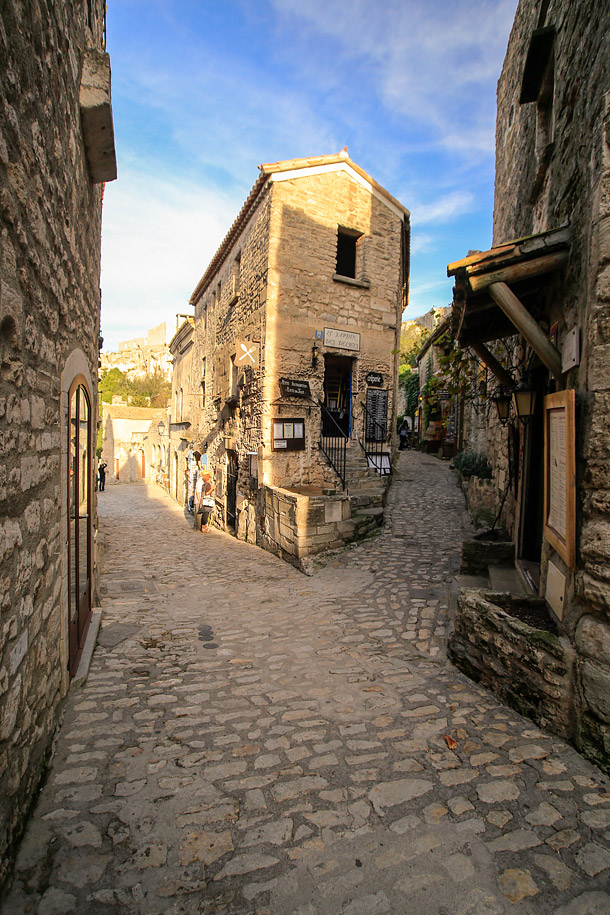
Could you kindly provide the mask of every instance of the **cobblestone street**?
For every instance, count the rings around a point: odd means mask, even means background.
[[[468,524],[461,493],[447,465],[417,452],[404,452],[389,497],[385,525],[377,536],[341,554],[310,578],[270,554],[213,529],[207,536],[193,531],[190,517],[158,487],[113,485],[97,497],[107,547],[104,561],[102,626],[86,685],[71,691],[48,778],[22,844],[3,913],[205,913],[293,915],[371,915],[415,912],[421,915],[498,915],[509,912],[597,915],[610,912],[610,796],[607,779],[560,739],[545,734],[458,673],[445,658],[448,586]]]

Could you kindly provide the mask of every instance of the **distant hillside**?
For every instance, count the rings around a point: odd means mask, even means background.
[[[425,314],[413,320],[402,322],[400,347],[401,355],[400,360],[401,364],[415,365],[415,357],[429,335],[444,319],[451,312],[451,306],[439,308],[433,308]]]

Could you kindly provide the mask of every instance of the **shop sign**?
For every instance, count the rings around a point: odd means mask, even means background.
[[[383,384],[383,377],[381,373],[372,371],[367,373],[366,378],[366,384],[370,386],[374,386],[378,387]]]
[[[259,364],[259,347],[257,343],[253,343],[249,341],[237,341],[234,362],[235,366],[242,367],[258,368]]]
[[[311,393],[309,383],[308,381],[299,379],[280,378],[279,381],[281,396],[284,397],[311,398]]]
[[[359,352],[360,350],[360,333],[324,327],[324,345],[335,348]]]

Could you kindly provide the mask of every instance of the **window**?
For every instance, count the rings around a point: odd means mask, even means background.
[[[230,358],[229,369],[229,397],[236,399],[238,396],[238,368],[235,363],[235,354]]]
[[[546,149],[553,140],[553,114],[554,92],[554,56],[552,51],[544,73],[537,100],[537,120],[536,143],[536,153],[539,158],[543,155]]]
[[[183,390],[181,387],[179,395],[179,405],[178,403],[179,409],[178,413],[179,417],[179,421],[182,422],[183,416]]]
[[[339,227],[337,235],[337,244],[336,273],[341,276],[356,278],[356,253],[357,243],[360,233],[359,233]]]
[[[240,292],[241,272],[241,252],[236,255],[233,265],[231,280],[231,299],[229,304],[232,305],[238,300]]]
[[[202,359],[201,392],[201,407],[204,408],[205,406],[206,380],[206,359],[204,356]]]

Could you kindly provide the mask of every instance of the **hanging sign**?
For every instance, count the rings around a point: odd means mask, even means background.
[[[258,368],[259,364],[259,347],[257,343],[253,343],[249,341],[237,341],[236,346],[236,352],[234,360],[235,366],[242,367]]]
[[[324,345],[335,348],[359,352],[360,350],[360,333],[324,327]]]
[[[381,373],[372,371],[367,373],[365,380],[367,385],[371,386],[375,386],[380,387],[383,383],[383,377]]]
[[[280,378],[279,381],[281,396],[284,397],[311,398],[311,393],[309,383],[308,381],[299,379]]]

